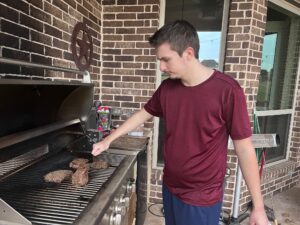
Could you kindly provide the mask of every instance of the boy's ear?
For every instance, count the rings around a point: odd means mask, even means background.
[[[188,58],[195,58],[195,52],[193,48],[192,47],[188,47],[184,50],[186,51],[184,51]]]

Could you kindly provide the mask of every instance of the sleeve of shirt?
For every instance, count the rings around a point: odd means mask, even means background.
[[[155,91],[153,95],[144,106],[144,109],[149,113],[154,116],[158,117],[162,117],[163,116],[163,112],[161,104],[161,99],[162,85],[162,83],[156,91]]]
[[[241,140],[250,137],[252,134],[247,108],[246,99],[243,91],[241,87],[236,87],[231,90],[230,96],[227,102],[228,103],[226,107],[226,118],[227,128],[232,139],[233,140]]]

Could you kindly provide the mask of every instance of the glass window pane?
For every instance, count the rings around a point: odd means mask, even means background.
[[[219,67],[219,56],[220,52],[221,36],[221,31],[212,32],[210,31],[200,31],[202,32],[198,32],[198,34],[200,41],[199,59],[203,65],[207,66],[208,67],[218,69]]]
[[[277,147],[267,149],[267,157],[266,155],[267,162],[271,162],[276,161],[282,159],[284,159],[286,155],[289,128],[291,115],[280,115],[276,116],[272,116],[258,117],[258,120],[260,128],[261,133],[269,133],[267,134],[275,133],[279,135],[280,141],[280,145]]]
[[[188,21],[195,26],[197,30],[202,31],[220,31],[222,26],[222,20],[224,0],[166,0],[166,5],[165,22],[167,23],[179,19],[184,19]]]
[[[277,36],[277,32],[272,34],[266,34],[264,38],[262,57],[261,71],[257,99],[257,103],[256,105],[258,109],[264,110],[269,108],[270,100],[270,93],[272,82],[272,75],[273,71],[276,47]]]
[[[270,110],[291,109],[292,107],[296,76],[296,72],[293,68],[296,63],[294,55],[295,55],[296,43],[292,41],[289,36],[290,32],[290,20],[283,21],[267,21],[267,30],[264,39],[262,57],[262,61],[257,100],[257,110]]]

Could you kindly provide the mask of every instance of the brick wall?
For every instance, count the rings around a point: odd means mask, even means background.
[[[150,181],[151,182],[150,187],[150,191],[149,202],[154,203],[162,203],[162,181],[163,173],[162,169],[152,169],[152,171]]]
[[[101,26],[102,6],[98,1],[94,0],[89,1],[75,0],[70,0],[62,1],[58,0],[46,1],[25,0],[19,1],[2,0],[0,4],[0,56],[15,59],[23,60],[29,62],[37,63],[54,66],[77,69],[71,54],[70,42],[73,29],[77,22],[85,22],[90,29],[94,45],[94,58],[91,66],[89,70],[94,81],[97,82],[100,78],[101,32]],[[0,75],[18,76],[37,79],[38,78],[55,78],[71,80],[82,79],[82,75],[49,71],[9,65],[1,65],[0,70]],[[95,97],[98,98],[98,92]]]
[[[114,123],[118,124],[129,116],[132,112],[142,108],[142,106],[152,95],[155,88],[156,72],[156,59],[154,51],[148,43],[148,38],[158,28],[159,10],[159,0],[108,0],[103,2],[103,62],[101,86],[101,98],[104,104],[118,108],[122,108],[123,116],[114,117]],[[153,123],[147,123],[146,126],[151,127]]]

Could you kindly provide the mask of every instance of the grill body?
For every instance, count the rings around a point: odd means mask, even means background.
[[[0,197],[33,224],[44,225],[48,224],[57,225],[63,224],[96,225],[120,225],[127,224],[128,204],[128,199],[134,190],[134,168],[136,161],[137,153],[123,154],[120,150],[118,154],[106,153],[99,156],[110,163],[110,168],[97,170],[89,169],[89,183],[83,187],[75,187],[69,181],[65,181],[60,184],[46,183],[42,177],[49,172],[60,169],[69,169],[68,165],[74,158],[83,157],[93,161],[91,151],[94,138],[101,135],[93,135],[93,139],[87,136],[95,131],[86,132],[86,125],[93,102],[93,85],[80,83],[26,80],[16,80],[0,79]]]

